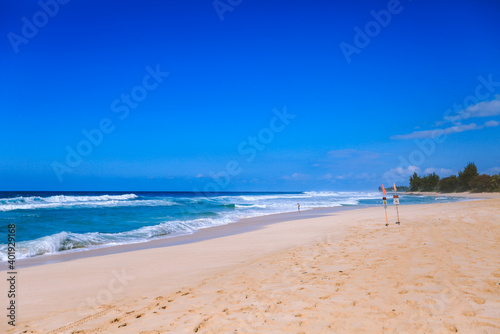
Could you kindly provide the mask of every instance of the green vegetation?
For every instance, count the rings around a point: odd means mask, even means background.
[[[438,191],[443,192],[455,192],[458,187],[458,180],[457,176],[453,175],[448,177],[447,177],[440,180],[438,184]]]
[[[485,174],[479,175],[476,165],[472,162],[469,162],[465,168],[457,174],[459,176],[452,175],[448,177],[441,179],[434,173],[419,177],[416,172],[411,176],[409,182],[410,184],[409,191],[428,191],[451,192],[461,191],[482,192],[491,192],[493,191],[500,192],[500,174],[491,176]]]
[[[458,174],[458,186],[457,190],[460,191],[464,191],[471,190],[470,182],[477,176],[479,175],[477,171],[477,168],[473,162],[469,162],[462,172],[461,170]]]
[[[434,173],[426,175],[422,177],[419,177],[416,172],[410,177],[410,190],[413,191],[432,191],[436,190],[437,187],[440,179],[438,175]]]

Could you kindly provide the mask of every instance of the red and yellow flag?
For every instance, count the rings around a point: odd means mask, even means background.
[[[383,195],[387,194],[386,193],[386,191],[384,186],[382,183],[382,187]]]
[[[394,182],[393,186],[394,184],[394,191],[397,192],[397,189]]]

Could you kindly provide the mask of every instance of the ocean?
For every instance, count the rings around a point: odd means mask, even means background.
[[[0,192],[0,261],[7,261],[7,246],[8,224],[16,224],[16,258],[21,259],[64,252],[84,251],[89,249],[149,241],[153,239],[169,237],[193,233],[203,228],[234,223],[240,219],[296,211],[298,202],[302,210],[317,208],[347,206],[383,206],[381,192],[289,192],[285,193],[267,192],[230,192],[204,196],[189,192]],[[441,196],[436,199],[432,196],[407,195],[399,193],[401,205],[458,201],[463,199]],[[392,194],[387,194],[388,204],[392,204]]]

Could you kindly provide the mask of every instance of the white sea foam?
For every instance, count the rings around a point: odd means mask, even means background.
[[[139,243],[158,238],[192,233],[200,229],[214,226],[227,224],[237,220],[237,217],[231,217],[227,216],[213,219],[211,218],[202,218],[189,221],[171,221],[151,226],[145,226],[134,230],[116,233],[101,233],[97,232],[83,233],[73,233],[65,231],[33,240],[16,242],[16,259],[23,259],[41,255],[46,255],[55,254],[64,251],[86,250],[125,244]],[[0,244],[0,261],[7,261],[7,252],[8,246],[5,244]]]
[[[112,195],[90,196],[77,196],[59,195],[47,197],[34,196],[30,197],[0,198],[0,211],[26,210],[67,207],[99,207],[122,206],[163,206],[174,205],[178,204],[169,199],[137,200],[138,196],[134,194],[125,194],[123,195]]]
[[[263,209],[267,208],[267,205],[251,204],[236,204],[235,207],[238,208],[244,209],[255,208],[259,208]]]
[[[235,222],[241,219],[272,214],[292,212],[297,210],[297,202],[299,202],[302,210],[323,207],[356,206],[362,204],[380,205],[381,193],[375,192],[312,192],[288,194],[242,194],[201,197],[170,195],[139,195],[133,194],[89,196],[62,195],[45,197],[29,197],[0,198],[0,211],[54,208],[65,208],[69,209],[111,207],[131,207],[132,211],[124,211],[128,221],[123,226],[118,218],[117,226],[122,230],[130,228],[128,231],[109,233],[98,232],[72,233],[68,227],[60,226],[64,231],[35,239],[16,243],[17,257],[19,259],[48,254],[53,254],[65,251],[78,251],[123,244],[143,242],[153,239],[192,233],[200,229]],[[132,208],[138,206],[165,206],[151,215],[151,211],[140,212]],[[5,261],[7,257],[7,245],[3,244],[0,247],[0,260]],[[130,222],[130,215],[139,221],[151,225],[139,227]],[[89,229],[94,231],[99,229],[98,225],[79,227],[83,231]],[[39,215],[38,210],[32,213],[23,211],[22,216]],[[113,225],[107,225],[106,231],[113,231]],[[12,219],[6,211],[4,219]],[[81,211],[75,211],[75,215],[82,215]],[[419,202],[426,199],[418,197]],[[405,195],[400,198],[405,202]],[[43,235],[42,228],[38,235]],[[158,211],[161,216],[159,221]]]
[[[305,193],[303,194],[284,194],[262,195],[245,195],[239,196],[242,200],[247,201],[255,201],[268,200],[289,199],[296,199],[311,198],[312,196]]]

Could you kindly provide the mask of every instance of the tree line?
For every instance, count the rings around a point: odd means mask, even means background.
[[[423,177],[418,176],[416,172],[410,177],[410,191],[425,191],[454,192],[470,191],[473,192],[500,192],[500,173],[496,175],[479,174],[476,166],[473,162],[469,162],[465,168],[458,173],[458,175],[452,175],[442,179],[434,173],[422,176]]]
[[[401,191],[403,192],[410,191],[410,188],[407,186],[397,185],[399,186],[396,186],[397,191]],[[387,186],[386,191],[394,191],[394,187],[388,187]],[[382,192],[382,187],[378,187],[379,192]]]

